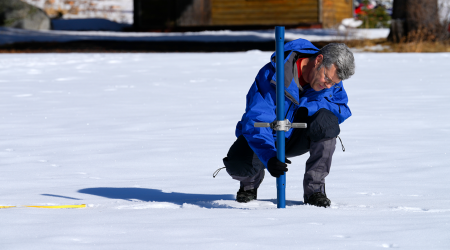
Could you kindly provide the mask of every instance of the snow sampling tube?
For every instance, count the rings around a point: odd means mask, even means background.
[[[276,26],[275,29],[276,56],[276,82],[277,80],[276,89],[276,117],[277,121],[284,121],[284,99],[285,101],[284,92],[284,42],[285,30],[284,26]],[[286,171],[284,174],[279,176],[276,181],[277,191],[277,208],[285,208],[285,200],[286,178]],[[285,131],[277,130],[277,157],[279,161],[285,163]]]

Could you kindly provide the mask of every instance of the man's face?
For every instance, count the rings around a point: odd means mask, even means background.
[[[310,86],[316,91],[320,91],[326,88],[327,89],[331,88],[331,87],[340,82],[340,80],[337,76],[336,72],[336,68],[334,64],[328,69],[324,66],[322,66],[323,59],[323,55],[320,55],[316,57],[314,69],[313,67],[311,74]]]

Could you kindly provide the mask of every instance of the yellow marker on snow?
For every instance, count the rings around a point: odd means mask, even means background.
[[[51,205],[35,206],[25,206],[23,207],[38,208],[43,208],[56,209],[73,208],[86,208],[86,204],[81,204],[83,205]]]
[[[0,206],[0,209],[9,208],[13,208],[17,206]]]

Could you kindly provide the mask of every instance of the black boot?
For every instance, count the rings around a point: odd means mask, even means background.
[[[236,197],[236,201],[242,203],[247,203],[253,200],[256,200],[257,198],[257,189],[253,189],[245,191],[243,187],[241,187],[238,191]]]
[[[305,198],[305,202],[303,203],[307,204],[320,207],[328,207],[331,205],[331,201],[328,199],[326,195],[320,192],[319,192],[312,194],[309,198]]]

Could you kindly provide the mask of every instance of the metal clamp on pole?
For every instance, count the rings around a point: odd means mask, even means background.
[[[307,128],[307,124],[305,123],[292,123],[287,119],[280,121],[275,120],[274,122],[270,123],[264,123],[256,122],[254,125],[254,127],[269,127],[276,131],[283,131],[287,132],[292,128]]]

